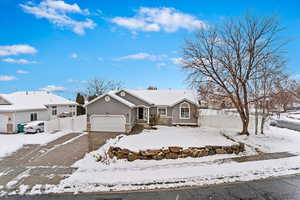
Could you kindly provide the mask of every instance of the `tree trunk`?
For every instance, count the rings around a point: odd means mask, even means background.
[[[259,134],[258,133],[258,120],[259,122],[258,115],[258,106],[256,101],[255,104],[255,135]]]
[[[266,121],[266,117],[264,113],[262,116],[261,123],[261,131],[260,129],[261,134],[264,134],[264,125]]]
[[[242,128],[242,132],[240,132],[240,135],[247,135],[248,137],[249,134],[248,129],[249,121],[249,117],[244,116],[243,118],[241,115],[243,130]]]

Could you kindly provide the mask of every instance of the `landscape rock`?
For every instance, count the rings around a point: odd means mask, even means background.
[[[216,154],[226,154],[227,153],[223,148],[220,148],[216,149]]]
[[[167,148],[169,149],[169,151],[173,153],[177,153],[181,152],[183,148],[182,147],[172,146]]]

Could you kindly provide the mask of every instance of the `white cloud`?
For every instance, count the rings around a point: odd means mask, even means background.
[[[17,70],[16,73],[23,74],[28,74],[30,72],[23,70]]]
[[[0,56],[6,56],[22,54],[33,54],[37,53],[37,50],[33,47],[29,45],[23,44],[19,45],[12,45],[0,46]]]
[[[0,81],[7,81],[16,80],[18,79],[14,76],[2,75],[0,75]]]
[[[208,25],[204,21],[200,20],[193,16],[179,11],[173,8],[168,8],[164,7],[160,8],[151,8],[141,7],[133,17],[116,17],[111,19],[112,22],[120,26],[127,28],[132,31],[158,32],[162,30],[166,32],[174,32],[180,29],[185,29],[190,31],[197,29],[207,29]]]
[[[85,34],[85,29],[93,29],[96,25],[91,19],[87,18],[83,21],[78,21],[67,15],[71,13],[76,13],[82,15],[88,15],[89,11],[86,9],[82,10],[76,3],[72,4],[68,4],[63,1],[55,0],[44,0],[37,5],[30,3],[32,4],[26,3],[28,4],[21,4],[19,5],[23,8],[24,12],[29,13],[34,15],[38,18],[43,18],[48,19],[50,23],[52,23],[61,28],[67,28],[71,29],[74,33],[81,35]]]
[[[78,55],[75,53],[73,53],[69,56],[74,59],[78,58]]]
[[[84,84],[88,82],[84,80],[83,80],[69,79],[68,78],[67,82],[74,83],[81,83]]]
[[[40,90],[48,92],[63,92],[67,90],[65,87],[52,85],[48,85],[48,86],[43,87],[45,88],[40,88]]]
[[[147,53],[146,53],[140,52],[142,53],[133,54],[113,59],[117,61],[126,60],[142,60],[146,59],[154,61],[156,60],[160,60],[166,57],[166,55],[155,55]]]
[[[35,64],[38,62],[34,61],[30,61],[25,59],[18,59],[6,58],[1,61],[9,63],[24,64]]]
[[[179,57],[177,58],[170,58],[170,59],[173,63],[174,64],[178,65],[183,64],[183,58]]]

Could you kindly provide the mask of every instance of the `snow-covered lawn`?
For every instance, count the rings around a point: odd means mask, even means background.
[[[0,158],[8,155],[16,151],[22,147],[23,145],[30,144],[45,144],[50,142],[62,136],[70,133],[70,131],[60,131],[62,132],[51,133],[47,133],[27,134],[22,133],[18,134],[0,134]]]
[[[213,129],[207,128],[177,127],[157,126],[158,130],[145,130],[141,133],[136,135],[125,136],[115,143],[114,146],[133,151],[137,152],[140,150],[154,149],[158,149],[167,148],[171,146],[177,146],[185,148],[192,147],[218,146],[228,146],[238,144],[227,139],[218,132]]]
[[[60,185],[46,185],[44,193],[79,192],[92,192],[109,191],[132,190],[162,188],[214,184],[239,181],[245,181],[290,174],[300,173],[300,133],[298,132],[276,127],[268,127],[265,135],[260,135],[256,136],[252,133],[249,137],[237,135],[238,130],[223,130],[212,128],[204,128],[158,127],[158,130],[147,130],[142,133],[137,135],[127,136],[122,135],[109,140],[100,148],[96,151],[89,153],[82,159],[76,162],[73,166],[79,168],[71,176],[61,181]],[[179,146],[183,147],[194,146],[216,145],[231,145],[233,142],[224,138],[221,134],[221,132],[229,136],[238,142],[244,142],[246,145],[246,151],[238,155],[232,154],[222,154],[197,158],[182,158],[174,160],[165,159],[163,160],[137,160],[130,162],[124,159],[118,160],[108,158],[107,162],[96,162],[99,155],[103,156],[111,146],[117,146],[134,150],[161,148],[168,146]],[[257,154],[254,148],[258,148],[264,152],[288,152],[296,154],[298,156],[278,159],[243,162],[237,162],[229,158]],[[32,190],[30,193],[34,194],[36,191]]]
[[[275,127],[271,127],[266,130],[266,135],[262,136],[256,136],[252,135],[248,137],[237,135],[238,130],[222,130],[211,128],[188,128],[166,127],[159,127],[159,130],[146,131],[141,134],[132,136],[119,136],[116,138],[108,140],[106,144],[96,151],[90,153],[73,165],[74,167],[78,167],[78,170],[68,178],[64,180],[57,186],[47,186],[46,192],[52,192],[56,193],[65,192],[88,192],[122,190],[148,189],[211,184],[259,179],[267,177],[300,173],[300,156],[271,160],[265,160],[239,163],[228,158],[246,155],[252,155],[257,153],[253,150],[257,147],[264,152],[282,152],[286,151],[294,153],[300,153],[300,133]],[[124,160],[117,160],[113,159],[106,162],[97,162],[96,157],[103,154],[108,150],[110,146],[118,146],[130,149],[138,149],[159,148],[167,146],[174,145],[185,147],[190,146],[208,145],[208,141],[216,145],[232,144],[232,141],[224,139],[220,134],[220,130],[237,141],[241,141],[247,143],[246,151],[237,155],[229,154],[209,156],[198,158],[182,158],[175,160],[170,160],[166,159],[158,161],[152,160],[138,160],[131,162]],[[160,139],[161,140],[154,140],[154,136]],[[159,135],[163,131],[166,135]]]
[[[267,153],[282,152],[288,152],[294,154],[300,154],[300,132],[291,130],[290,129],[274,127],[273,126],[269,126],[265,128],[265,133],[264,135],[258,134],[259,135],[251,134],[249,135],[251,136],[243,136],[237,135],[235,130],[223,130],[224,133],[232,137],[237,141],[242,142],[251,146],[259,149],[263,152]]]

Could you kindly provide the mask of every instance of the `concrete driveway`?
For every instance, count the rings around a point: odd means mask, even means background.
[[[0,160],[0,194],[17,190],[19,190],[21,185],[29,185],[25,190],[29,190],[34,186],[38,184],[44,185],[49,184],[58,184],[63,179],[71,175],[76,169],[76,168],[71,167],[76,161],[84,157],[85,154],[89,152],[97,149],[104,144],[107,139],[114,137],[119,133],[98,133],[94,132],[89,134],[75,133],[68,134],[57,139],[45,145],[25,145],[25,146],[9,156],[5,157]]]

